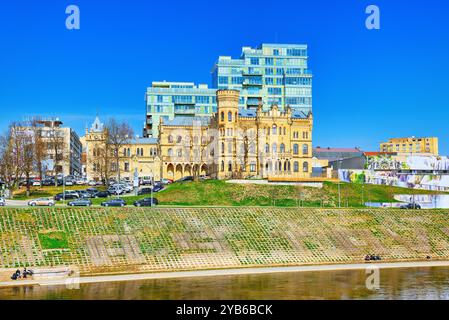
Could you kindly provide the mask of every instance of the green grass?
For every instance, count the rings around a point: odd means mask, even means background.
[[[326,182],[322,189],[290,185],[284,186],[275,185],[233,184],[217,180],[207,180],[209,181],[178,183],[168,185],[165,190],[153,194],[159,201],[160,205],[175,206],[266,206],[289,207],[297,207],[299,204],[304,207],[333,207],[338,206],[338,184]],[[341,201],[342,206],[355,207],[363,207],[362,203],[370,201],[375,202],[395,202],[394,194],[433,194],[438,193],[425,190],[408,189],[376,185],[366,185],[342,183],[340,187]],[[130,205],[136,200],[149,197],[150,195],[130,196],[122,198]],[[104,199],[94,199],[93,204],[100,204]]]
[[[43,233],[39,233],[38,236],[42,249],[66,249],[69,247],[66,233],[64,232],[57,231],[53,231],[51,232]]]

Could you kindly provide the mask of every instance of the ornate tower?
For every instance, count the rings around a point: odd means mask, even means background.
[[[238,140],[238,113],[239,91],[233,90],[218,90],[217,93],[218,117],[219,139],[218,149],[219,154],[218,159],[218,178],[223,179],[235,177],[238,172],[237,149],[239,144]]]

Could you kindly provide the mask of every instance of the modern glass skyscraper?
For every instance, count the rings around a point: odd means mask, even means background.
[[[161,118],[165,121],[173,120],[175,116],[181,115],[184,116],[208,116],[212,113],[216,112],[217,108],[216,97],[216,89],[211,89],[205,84],[196,85],[190,82],[162,82],[153,82],[151,87],[147,88],[146,96],[146,120],[144,128],[144,136],[158,137],[158,128]]]
[[[307,45],[283,44],[262,44],[259,48],[243,47],[241,56],[238,60],[227,56],[220,56],[212,71],[213,87],[220,89],[234,89],[240,91],[240,104],[252,109],[262,103],[264,110],[276,103],[282,111],[287,105],[306,114],[312,111],[312,74],[308,67],[308,60]]]
[[[190,82],[153,82],[151,87],[147,88],[146,97],[146,112],[147,116],[144,128],[144,136],[150,136],[157,137],[160,119],[171,120],[177,115],[188,116],[206,116],[217,111],[216,96],[216,89],[234,89],[240,91],[239,108],[256,109],[260,104],[265,111],[274,104],[278,105],[281,111],[287,106],[307,114],[312,111],[312,74],[308,67],[308,60],[307,45],[283,44],[262,44],[259,48],[243,47],[241,57],[237,59],[227,56],[220,56],[212,71],[212,89],[203,84],[197,86]]]

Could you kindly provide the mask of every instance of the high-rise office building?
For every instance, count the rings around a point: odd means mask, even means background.
[[[189,116],[204,116],[209,115],[217,111],[216,94],[217,89],[228,89],[240,91],[239,108],[256,109],[261,104],[265,112],[273,105],[277,105],[282,112],[289,105],[294,111],[302,113],[306,116],[312,111],[312,75],[308,67],[307,45],[279,44],[262,44],[259,48],[243,47],[241,56],[237,59],[227,56],[220,56],[212,69],[212,89],[204,84],[196,85],[190,82],[153,82],[151,87],[147,88],[146,97],[146,121],[144,127],[144,137],[158,137],[158,128],[161,118],[167,121],[172,120],[176,115]]]
[[[312,111],[312,74],[308,67],[307,45],[279,44],[262,44],[259,48],[243,47],[241,57],[235,60],[228,56],[220,56],[212,71],[213,87],[220,89],[232,89],[240,91],[240,105],[244,105],[251,110],[261,104],[265,110],[275,104],[282,110],[287,106],[307,114]]]

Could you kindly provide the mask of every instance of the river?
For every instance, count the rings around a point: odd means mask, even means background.
[[[254,275],[224,276],[195,278],[167,279],[121,282],[82,284],[78,290],[68,289],[64,286],[38,286],[7,288],[0,288],[0,299],[127,299],[139,300],[144,299],[156,300],[165,299],[174,300],[195,299],[241,300],[290,299],[296,300],[307,299],[330,299],[334,300],[347,299],[449,299],[449,267],[434,267],[430,268],[416,268],[384,269],[380,270],[380,285],[378,290],[368,290],[365,284],[367,275],[364,270],[303,272]]]

